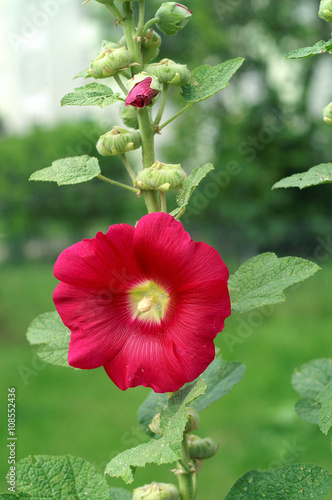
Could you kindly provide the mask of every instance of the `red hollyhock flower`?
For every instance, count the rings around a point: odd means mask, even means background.
[[[153,99],[158,95],[159,91],[150,87],[152,81],[152,77],[148,77],[136,84],[128,94],[125,103],[126,106],[130,105],[139,108],[141,108],[151,104]]]
[[[184,230],[183,225],[167,213],[152,213],[143,217],[135,228],[126,224],[112,225],[106,234],[98,232],[95,238],[84,240],[64,250],[58,258],[54,268],[54,274],[60,281],[53,296],[56,307],[64,323],[71,331],[68,361],[71,366],[83,369],[90,369],[103,366],[111,379],[122,390],[140,385],[151,387],[156,392],[174,392],[200,375],[214,359],[215,353],[213,338],[224,328],[224,319],[230,315],[230,302],[227,284],[229,274],[226,266],[216,250],[205,243],[194,242]]]

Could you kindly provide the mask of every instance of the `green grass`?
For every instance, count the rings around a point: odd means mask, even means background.
[[[267,309],[242,316],[233,315],[227,322],[225,334],[216,338],[224,359],[245,362],[247,369],[244,380],[227,396],[213,405],[202,413],[199,435],[212,437],[221,445],[218,454],[205,463],[199,478],[200,491],[199,500],[222,499],[235,481],[246,471],[256,468],[265,469],[269,467],[304,461],[318,464],[332,470],[329,437],[324,436],[317,427],[299,419],[293,409],[298,396],[289,384],[293,369],[312,359],[331,356],[332,314],[330,284],[332,280],[332,265],[324,264],[324,270],[298,287],[288,290],[286,303],[273,307],[273,313]],[[17,455],[19,459],[29,454],[46,454],[61,455],[69,453],[87,459],[101,470],[116,453],[147,440],[139,429],[136,419],[136,409],[150,391],[142,388],[121,392],[108,378],[103,369],[82,371],[43,365],[33,353],[25,338],[25,332],[31,320],[40,313],[53,309],[51,297],[56,281],[52,276],[52,265],[45,263],[3,267],[0,271],[0,321],[2,340],[0,355],[0,436],[6,436],[6,388],[14,385],[17,390]],[[134,487],[156,480],[173,483],[173,476],[168,467],[149,467],[137,471]],[[3,439],[0,450],[0,491],[6,491],[7,450]],[[113,486],[124,486],[121,480],[109,480]]]

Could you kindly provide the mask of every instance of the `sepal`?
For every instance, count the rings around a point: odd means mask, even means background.
[[[188,438],[188,443],[190,458],[195,459],[205,459],[213,457],[217,453],[219,446],[215,443],[213,439],[208,437],[203,439],[195,435],[190,435]]]
[[[127,152],[139,148],[141,144],[141,138],[139,132],[131,131],[121,128],[115,125],[112,130],[101,136],[98,141],[96,146],[97,150],[101,155],[108,156],[113,156],[126,153]]]
[[[192,11],[185,6],[181,4],[174,2],[164,2],[157,11],[155,17],[159,19],[156,23],[158,27],[164,34],[169,35],[174,35],[186,25],[190,19],[192,15]]]
[[[190,71],[186,65],[176,63],[169,59],[165,58],[158,63],[154,63],[149,65],[145,67],[145,71],[149,74],[157,77],[160,83],[173,84],[171,85],[182,86],[189,83],[190,77]]]
[[[180,494],[178,490],[175,485],[170,484],[153,482],[149,485],[146,485],[142,487],[136,488],[133,492],[133,500],[177,500],[180,498]]]
[[[326,21],[327,22],[332,23],[332,0],[321,0],[318,14],[320,18]]]
[[[175,165],[169,164],[165,164],[157,161],[150,167],[139,171],[134,185],[138,188],[144,190],[151,190],[168,191],[173,189],[177,189],[181,187],[186,177],[186,174],[179,164]]]
[[[134,107],[130,106],[126,106],[123,104],[120,109],[120,116],[124,124],[129,127],[135,129],[139,129],[139,126],[137,113]]]
[[[131,61],[130,53],[125,46],[120,46],[117,44],[111,42],[104,46],[99,56],[91,62],[91,67],[87,71],[89,75],[97,79],[110,77],[119,71],[127,68]]]

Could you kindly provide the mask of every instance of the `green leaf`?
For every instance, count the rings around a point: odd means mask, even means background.
[[[253,470],[243,475],[235,484],[227,495],[225,500],[305,500],[307,499],[320,500],[326,498],[332,484],[332,476],[327,470],[312,464],[292,464],[267,471],[263,471]]]
[[[315,166],[311,168],[306,172],[299,173],[282,179],[273,185],[272,189],[282,188],[297,187],[301,189],[315,185],[318,185],[332,182],[332,163],[326,163]]]
[[[109,500],[132,500],[133,495],[131,491],[130,493],[129,491],[122,488],[110,488],[110,491]]]
[[[207,388],[204,394],[195,400],[192,406],[199,412],[205,409],[211,404],[229,393],[234,385],[238,383],[243,377],[245,371],[245,367],[243,364],[236,362],[229,362],[223,361],[219,355],[209,366],[201,376],[206,384]]]
[[[90,77],[92,78],[93,77],[89,74],[87,69],[80,71],[78,74],[73,77],[73,79],[82,78],[90,78]]]
[[[97,158],[91,157],[87,155],[72,157],[57,160],[53,162],[51,167],[48,167],[41,170],[37,171],[30,176],[29,180],[40,181],[57,182],[58,186],[76,184],[86,182],[98,176],[101,172]]]
[[[331,391],[332,377],[332,360],[323,358],[311,361],[303,365],[299,369],[295,371],[292,377],[292,384],[294,388],[302,397],[295,405],[296,413],[303,419],[311,423],[320,425],[320,428],[326,435],[332,423],[331,413],[332,405],[332,395]]]
[[[179,192],[176,199],[179,208],[177,208],[171,212],[171,215],[178,218],[184,213],[187,205],[192,194],[195,189],[199,184],[206,176],[210,171],[214,170],[213,164],[209,163],[204,165],[193,170],[190,174],[184,181],[182,189]]]
[[[182,97],[189,103],[193,103],[205,100],[215,94],[229,85],[229,81],[233,75],[240,67],[244,63],[244,58],[237,58],[230,60],[213,67],[206,65],[198,67],[192,72],[190,83],[183,86],[182,89]]]
[[[328,52],[332,50],[332,39],[326,42],[322,41],[317,42],[314,46],[297,49],[292,51],[285,56],[286,59],[297,59],[306,58],[314,55],[321,54]]]
[[[159,439],[159,437],[150,430],[149,425],[152,421],[155,415],[163,410],[167,404],[168,401],[167,394],[156,393],[153,391],[151,391],[148,396],[139,408],[137,413],[137,417],[140,424],[144,432],[151,437],[155,439]]]
[[[327,434],[332,425],[332,381],[318,394],[318,400],[322,405],[319,423],[320,430],[325,434]]]
[[[113,104],[123,99],[121,98],[119,93],[114,93],[111,88],[105,85],[94,82],[83,86],[75,88],[73,92],[67,94],[62,98],[61,102],[61,106],[71,105],[84,106],[98,106],[102,108],[109,105]],[[78,76],[83,76],[79,74]]]
[[[68,360],[67,361],[70,336],[70,330],[64,326],[60,317],[57,312],[49,312],[41,315],[34,319],[28,329],[27,334],[28,341],[33,345],[38,345],[37,353],[40,358],[51,364],[64,367],[69,367]]]
[[[30,494],[34,500],[49,498],[53,498],[59,500],[67,500],[68,498],[98,500],[109,500],[109,487],[104,477],[97,472],[95,468],[86,461],[69,455],[61,457],[42,455],[24,458],[17,463],[16,486],[20,493],[26,494],[28,499]]]
[[[183,439],[183,432],[186,424],[187,418],[186,406],[199,396],[204,393],[206,387],[203,380],[189,384],[174,394],[169,400],[167,408],[160,413],[160,426],[163,432],[163,436],[158,440],[151,439],[148,443],[141,444],[138,447],[127,450],[116,457],[106,466],[105,472],[113,477],[120,477],[127,483],[133,482],[136,467],[143,467],[148,463],[155,463],[159,465],[176,462],[181,456],[181,443]]]
[[[232,309],[240,313],[246,312],[261,306],[283,302],[285,299],[283,292],[286,288],[305,279],[310,277],[320,269],[318,265],[310,261],[301,258],[291,257],[278,258],[274,253],[264,253],[252,258],[241,266],[236,273],[229,278],[229,285],[232,307]]]

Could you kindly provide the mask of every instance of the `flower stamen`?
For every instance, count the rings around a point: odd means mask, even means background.
[[[152,297],[144,297],[137,305],[137,309],[139,312],[140,313],[145,313],[151,310],[153,303],[154,302]]]

